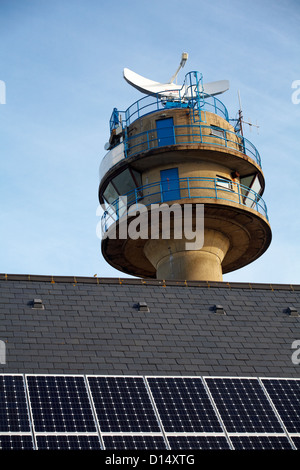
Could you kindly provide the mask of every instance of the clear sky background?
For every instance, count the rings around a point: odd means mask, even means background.
[[[0,0],[0,79],[6,83],[6,104],[0,104],[0,273],[115,277],[125,276],[112,268],[102,258],[96,230],[99,219],[97,215],[98,172],[100,162],[105,154],[104,145],[109,137],[109,120],[113,107],[124,110],[143,95],[127,84],[123,78],[123,68],[127,67],[142,75],[157,81],[167,81],[176,70],[183,52],[189,52],[189,60],[177,79],[182,81],[186,72],[196,70],[203,73],[204,82],[226,79],[230,80],[230,90],[220,97],[232,118],[236,117],[239,108],[238,95],[240,91],[244,119],[260,126],[259,130],[245,126],[245,136],[259,149],[266,181],[265,195],[273,236],[272,245],[261,258],[247,267],[224,276],[224,281],[233,281],[300,284],[300,258],[299,251],[300,229],[299,213],[300,149],[300,104],[292,103],[292,83],[300,78],[300,0],[215,0],[211,2],[200,0],[122,0]]]

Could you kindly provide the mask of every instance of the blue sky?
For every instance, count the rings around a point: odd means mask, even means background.
[[[300,79],[300,4],[298,0],[274,1],[217,0],[210,2],[199,0],[106,1],[92,0],[0,0],[0,79],[6,84],[6,104],[0,104],[0,272],[7,273],[115,277],[125,277],[105,263],[100,251],[100,241],[96,235],[98,198],[98,170],[109,135],[108,123],[113,106],[123,110],[143,96],[124,81],[122,74],[124,66],[156,81],[166,81],[176,71],[183,50],[190,54],[184,71],[180,71],[179,80],[190,70],[202,71],[205,82],[226,79],[230,80],[230,89],[221,98],[232,117],[237,117],[239,89],[241,97],[244,119],[259,125],[259,132],[254,128],[245,128],[245,136],[259,149],[266,181],[265,199],[273,232],[272,245],[261,258],[247,267],[224,276],[224,281],[233,281],[300,284],[299,253],[300,225],[299,219],[300,133],[300,104],[292,103],[292,82]]]

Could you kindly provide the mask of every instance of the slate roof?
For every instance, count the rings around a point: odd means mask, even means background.
[[[139,375],[159,375],[287,377],[299,377],[300,365],[292,363],[292,343],[300,338],[300,317],[291,315],[287,309],[293,306],[300,313],[300,286],[236,283],[181,282],[133,279],[101,278],[83,278],[0,274],[0,340],[6,343],[6,364],[0,364],[0,373]],[[42,299],[43,308],[33,308],[33,299]],[[138,308],[138,303],[147,303],[148,311]],[[223,306],[225,313],[214,310],[215,305]]]

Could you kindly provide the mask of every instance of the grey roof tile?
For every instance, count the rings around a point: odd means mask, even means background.
[[[7,363],[0,366],[0,372],[45,373],[75,373],[165,375],[234,375],[299,377],[299,366],[294,365],[291,360],[293,340],[300,339],[300,317],[290,317],[284,310],[291,305],[300,309],[300,286],[236,283],[177,282],[133,279],[106,279],[40,276],[0,275],[0,339],[7,341]],[[42,298],[45,310],[33,310],[28,303],[35,298]],[[137,303],[147,301],[151,312],[138,312]],[[222,304],[227,315],[217,315],[211,308],[217,304]]]

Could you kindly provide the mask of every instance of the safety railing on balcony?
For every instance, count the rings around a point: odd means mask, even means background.
[[[110,226],[125,214],[130,215],[130,211],[133,211],[141,205],[148,207],[154,204],[168,203],[170,205],[175,201],[198,199],[201,204],[201,200],[224,201],[252,209],[263,215],[268,221],[267,207],[264,201],[260,195],[248,187],[222,178],[187,177],[171,180],[167,182],[161,181],[139,187],[121,196],[112,203],[106,207],[101,220],[102,233],[106,233]]]
[[[242,136],[226,129],[202,124],[200,125],[187,125],[173,126],[169,128],[164,128],[166,137],[160,138],[156,129],[152,129],[128,138],[124,141],[126,156],[129,157],[145,151],[167,145],[171,142],[171,145],[182,144],[193,144],[198,143],[219,146],[236,150],[250,157],[261,167],[261,159],[259,153],[254,145],[248,140]]]
[[[107,171],[123,159],[139,154],[143,152],[168,145],[187,144],[206,144],[218,147],[222,147],[235,150],[251,158],[261,167],[261,159],[259,153],[254,145],[247,139],[241,135],[229,130],[201,124],[201,125],[174,126],[164,129],[167,137],[160,138],[156,129],[152,129],[126,138],[122,142],[107,153],[102,160],[100,167],[100,181]]]
[[[172,101],[156,96],[146,96],[131,105],[126,111],[121,111],[115,108],[112,113],[110,120],[110,132],[115,128],[121,125],[123,128],[127,127],[136,120],[148,114],[166,109],[167,108],[184,108],[191,107],[191,103],[185,100]],[[208,111],[218,115],[225,119],[229,122],[229,117],[227,109],[223,103],[215,97],[211,96],[206,98],[201,101],[200,111]]]

